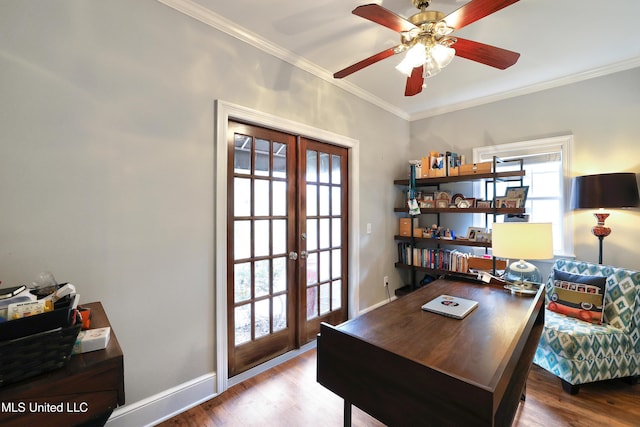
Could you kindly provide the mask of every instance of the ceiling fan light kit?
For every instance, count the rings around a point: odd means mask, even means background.
[[[406,19],[376,4],[368,4],[357,7],[352,13],[400,33],[401,39],[400,44],[350,66],[334,74],[334,78],[342,78],[388,57],[406,52],[405,56],[395,69],[408,76],[404,96],[412,96],[421,92],[425,85],[423,80],[437,74],[452,61],[455,55],[500,69],[505,69],[516,63],[519,57],[518,53],[468,40],[449,36],[454,31],[459,29],[518,1],[519,0],[473,0],[446,16],[441,11],[426,11],[431,0],[411,0],[413,5],[421,11]]]

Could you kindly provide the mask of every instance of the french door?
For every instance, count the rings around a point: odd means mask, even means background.
[[[302,345],[315,338],[323,321],[336,324],[347,319],[348,222],[347,149],[256,126],[230,121],[228,125],[229,149],[227,253],[227,292],[229,375],[233,376],[270,359]]]

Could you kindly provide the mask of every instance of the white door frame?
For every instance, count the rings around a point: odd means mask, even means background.
[[[214,280],[215,289],[216,325],[216,393],[220,394],[229,387],[228,367],[227,320],[227,187],[228,144],[227,125],[230,118],[293,134],[344,147],[349,150],[349,255],[349,286],[348,297],[349,319],[359,312],[359,255],[359,205],[357,196],[359,192],[359,141],[324,130],[219,100],[215,101],[214,155],[214,187],[215,191],[214,258],[215,271]]]

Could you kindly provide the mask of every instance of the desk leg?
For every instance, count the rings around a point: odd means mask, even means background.
[[[350,402],[346,400],[344,400],[344,427],[351,427],[352,415],[352,406]]]

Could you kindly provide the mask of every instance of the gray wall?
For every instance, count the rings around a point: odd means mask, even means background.
[[[59,280],[75,282],[85,302],[102,300],[125,353],[127,403],[132,403],[215,370],[215,333],[213,212],[217,201],[214,192],[214,99],[220,99],[360,140],[360,238],[359,305],[361,310],[385,300],[382,277],[389,274],[393,287],[401,285],[393,266],[397,253],[392,237],[397,231],[397,216],[391,213],[399,195],[391,180],[404,175],[406,161],[431,148],[471,153],[471,147],[574,132],[575,138],[575,173],[582,174],[610,169],[638,171],[639,69],[420,121],[411,124],[354,97],[328,83],[151,0],[69,1],[3,0],[0,4],[0,187],[0,280],[6,285],[32,282],[41,271],[52,271]],[[640,269],[636,247],[639,237],[637,211],[613,216],[608,221],[614,231],[605,242],[606,262]],[[588,231],[594,221],[589,214],[575,214],[577,256],[593,262],[596,255],[595,239]],[[365,234],[367,222],[372,224],[373,233]],[[178,301],[189,304],[181,310]]]
[[[0,3],[0,191],[0,279],[4,285],[32,282],[41,271],[52,271],[58,280],[75,283],[84,302],[102,300],[124,352],[127,403],[132,403],[215,370],[214,230],[214,100],[219,99],[360,140],[360,204],[361,217],[360,272],[359,303],[361,310],[385,300],[382,275],[394,275],[395,246],[391,244],[397,221],[391,212],[397,191],[392,184],[406,158],[409,138],[408,123],[328,83],[152,0],[71,1],[5,0]],[[365,224],[372,223],[373,233],[365,234]]]
[[[572,133],[574,138],[572,176],[611,172],[631,172],[640,173],[640,94],[640,67],[625,71],[527,95],[422,120],[411,122],[411,156],[418,157],[430,149],[455,151],[465,154],[471,159],[472,149],[478,147],[567,134]],[[639,270],[638,245],[640,241],[639,210],[613,210],[606,224],[612,228],[612,233],[604,240],[604,263]],[[584,211],[569,212],[573,217],[575,254],[578,259],[593,262],[598,260],[597,240],[589,231],[595,223],[592,212]]]

